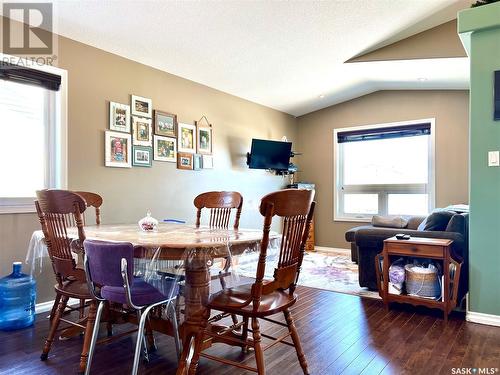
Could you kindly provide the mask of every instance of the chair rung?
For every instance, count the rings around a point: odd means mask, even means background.
[[[264,348],[263,351],[280,342],[287,345],[294,347],[295,347],[295,345],[286,341],[284,341],[285,338],[291,335],[291,333],[288,333],[284,335],[279,338],[276,338],[274,337],[261,332],[260,335],[265,338],[272,340],[274,342]],[[254,332],[250,329],[247,331],[252,333]]]
[[[276,321],[275,320],[264,317],[263,317],[259,318],[259,319],[267,321],[284,327],[288,327],[288,325],[287,324],[282,322]]]
[[[67,320],[63,318],[60,318],[60,321],[70,324],[70,325],[79,327],[83,329],[86,329],[86,326],[80,324],[72,321]]]
[[[225,334],[221,335],[220,335],[215,332],[209,332],[207,331],[205,335],[209,337],[209,339],[204,341],[210,341],[213,339],[222,338],[225,340],[233,342],[238,345],[241,346],[251,346],[251,342],[247,341],[243,341],[243,339],[239,339],[235,337],[225,335],[229,332],[225,332]]]
[[[262,347],[262,351],[265,351],[270,348],[279,343],[281,343],[286,344],[290,346],[295,347],[294,345],[289,343],[283,340],[291,334],[287,334],[277,339],[268,345],[263,348]]]
[[[221,358],[208,354],[204,353],[200,353],[200,356],[204,357],[208,359],[212,360],[225,364],[232,365],[232,366],[244,369],[248,371],[258,372],[257,368],[250,367],[234,361]]]

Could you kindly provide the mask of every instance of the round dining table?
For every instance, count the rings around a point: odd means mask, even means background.
[[[262,229],[216,229],[184,224],[160,223],[156,230],[148,232],[141,230],[137,224],[103,225],[85,226],[85,235],[87,239],[110,241],[123,241],[133,243],[135,251],[135,257],[149,262],[168,261],[178,261],[183,264],[182,268],[184,272],[184,298],[185,302],[184,319],[179,328],[182,345],[182,352],[178,367],[177,374],[188,374],[189,367],[196,368],[196,364],[188,363],[195,335],[203,328],[201,322],[205,310],[204,305],[210,294],[210,268],[214,260],[242,254],[247,251],[259,251],[263,233]],[[152,330],[171,335],[173,327],[168,320],[152,318],[150,324]],[[96,304],[93,300],[90,305],[85,336],[84,340],[90,340],[96,312]],[[278,233],[270,232],[270,246],[276,246],[279,241]],[[80,371],[84,371],[87,363],[87,353],[83,353],[80,362]],[[77,228],[68,228],[68,236],[78,238]],[[207,329],[221,329],[214,326]]]

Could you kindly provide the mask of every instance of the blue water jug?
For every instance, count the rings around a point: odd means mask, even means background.
[[[0,280],[0,330],[13,330],[31,326],[34,322],[35,316],[36,282],[32,277],[21,272],[22,262],[13,262],[13,273],[1,279]]]

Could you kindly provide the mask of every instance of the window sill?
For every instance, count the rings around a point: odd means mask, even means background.
[[[34,204],[24,204],[22,205],[6,205],[0,206],[0,214],[14,214],[31,213],[35,213],[36,211]]]

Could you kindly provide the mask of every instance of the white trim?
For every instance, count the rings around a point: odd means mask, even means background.
[[[500,327],[500,316],[498,315],[488,314],[476,312],[468,311],[466,313],[466,320],[470,322],[476,323],[493,326],[497,326]]]
[[[47,312],[51,311],[53,305],[55,300],[51,300],[45,302],[39,303],[35,305],[35,313],[38,314]],[[79,300],[74,298],[70,298],[68,302],[68,305],[74,305],[79,304]]]
[[[342,173],[342,163],[339,163],[340,157],[340,148],[337,141],[338,132],[349,130],[350,131],[406,125],[411,125],[416,123],[425,122],[430,123],[431,127],[429,154],[429,172],[428,191],[429,197],[428,204],[430,213],[435,207],[435,170],[436,166],[435,155],[435,135],[436,131],[435,122],[435,118],[428,118],[405,121],[366,125],[351,127],[337,128],[333,129],[333,175],[334,179],[333,190],[333,200],[334,204],[333,211],[333,222],[370,222],[373,215],[361,215],[351,216],[339,211],[340,194],[338,185],[340,180],[339,177]],[[379,206],[380,204],[380,195],[379,197]]]
[[[55,176],[51,176],[51,187],[55,187],[63,189],[67,189],[68,185],[68,132],[67,128],[68,120],[68,74],[66,70],[57,67],[46,65],[39,65],[28,59],[1,53],[0,58],[3,61],[15,61],[20,65],[34,69],[58,75],[62,78],[59,90],[55,94],[55,113],[56,135],[52,137],[48,148],[55,154],[48,157],[53,157],[56,171]],[[24,213],[35,212],[34,206],[32,200],[28,203],[23,203],[21,197],[17,202],[10,204],[6,201],[4,206],[0,204],[0,214]]]

